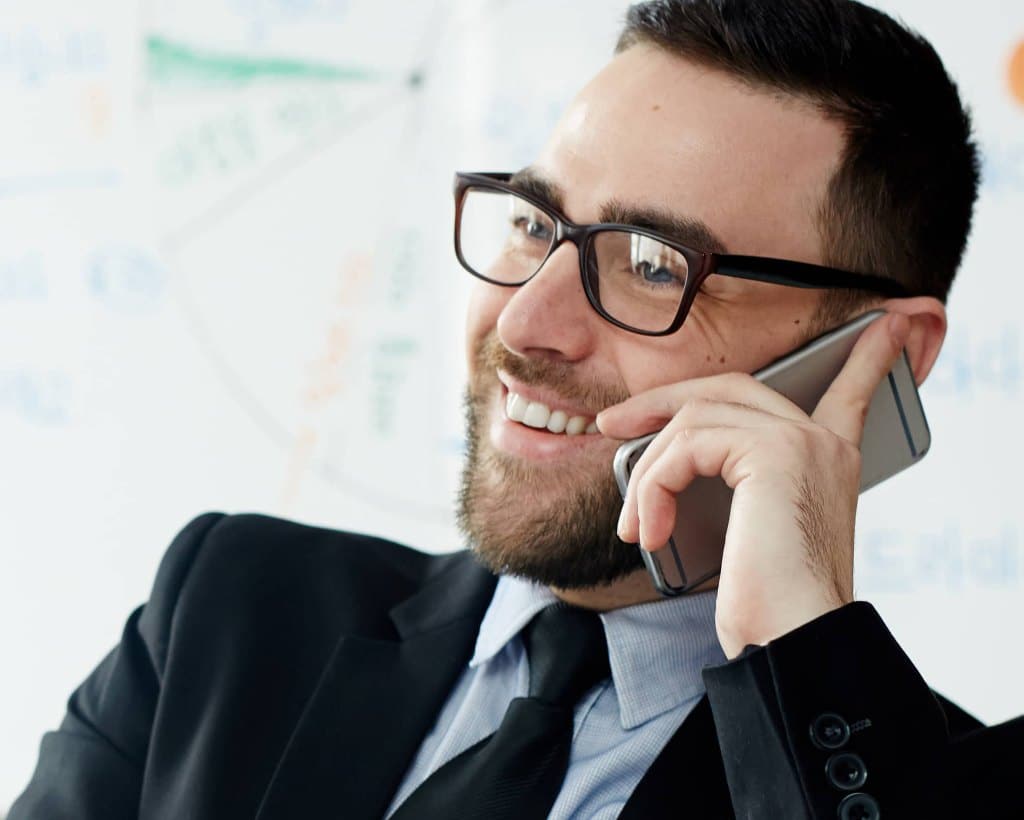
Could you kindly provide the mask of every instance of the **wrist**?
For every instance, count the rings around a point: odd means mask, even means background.
[[[772,606],[724,608],[720,605],[716,615],[716,628],[720,644],[727,658],[731,660],[740,655],[747,646],[763,646],[849,603],[833,595],[798,596],[794,595]]]

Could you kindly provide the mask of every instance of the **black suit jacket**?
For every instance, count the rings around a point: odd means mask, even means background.
[[[165,554],[149,602],[129,617],[120,643],[71,697],[61,728],[44,736],[34,778],[13,808],[8,820],[145,820],[380,818],[469,656],[496,580],[465,553],[431,556],[379,539],[308,527],[266,517],[209,514],[189,523]],[[875,797],[885,817],[1024,817],[1024,803],[1013,788],[1024,730],[1020,719],[989,730],[932,694],[869,605],[855,603],[704,675],[709,694],[692,712],[633,793],[622,818],[835,818],[844,792],[830,783],[825,769],[830,753],[813,745],[810,728],[820,714],[835,713],[851,724],[868,721],[842,748],[861,757],[869,774],[862,790]]]

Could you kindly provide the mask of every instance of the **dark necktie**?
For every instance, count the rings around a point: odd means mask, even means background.
[[[559,792],[566,773],[572,737],[574,705],[586,691],[609,674],[608,655],[602,625],[596,613],[557,603],[538,614],[522,633],[530,666],[530,696],[512,700],[497,731],[443,765],[412,793],[392,816],[393,820],[538,820],[546,818]]]

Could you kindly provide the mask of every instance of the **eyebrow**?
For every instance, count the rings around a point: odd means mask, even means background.
[[[560,211],[564,210],[564,192],[562,188],[552,181],[538,173],[534,168],[528,166],[513,174],[507,182],[510,186]]]
[[[700,251],[716,253],[726,253],[725,245],[703,220],[672,213],[660,208],[630,205],[618,199],[611,199],[600,206],[599,218],[602,223],[620,224],[644,229],[656,232]],[[512,175],[508,184],[557,210],[564,212],[564,189],[529,166]]]
[[[682,244],[707,253],[725,254],[725,245],[704,222],[698,219],[679,215],[657,208],[631,206],[614,199],[602,205],[600,212],[601,222],[622,224],[650,230],[666,236]]]

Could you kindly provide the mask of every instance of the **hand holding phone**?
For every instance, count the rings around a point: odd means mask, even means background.
[[[721,477],[697,476],[676,496],[675,529],[663,548],[640,551],[656,588],[665,596],[687,593],[719,573],[734,493]],[[859,488],[863,491],[918,461],[927,451],[931,438],[906,354],[902,352],[873,394],[860,439],[862,463]],[[756,373],[755,378],[795,404],[804,413],[811,414],[845,364],[857,340],[868,326],[887,314],[875,310],[811,342]],[[656,433],[623,443],[615,457],[614,474],[625,499],[631,474],[646,448],[655,437]]]

